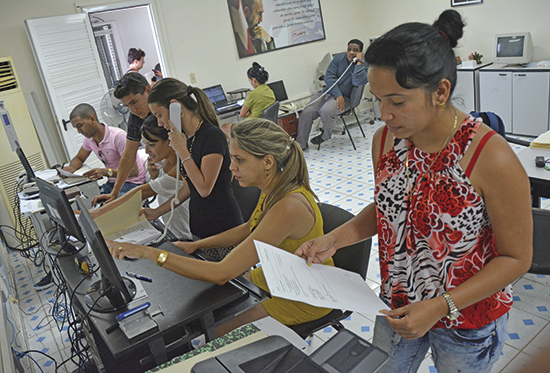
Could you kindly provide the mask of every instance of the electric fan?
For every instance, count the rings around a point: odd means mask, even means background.
[[[124,106],[119,99],[116,98],[113,93],[115,89],[110,89],[108,93],[105,94],[101,101],[101,105],[100,109],[103,120],[107,125],[121,128],[125,130],[127,129],[127,125],[126,121],[127,115],[129,111],[128,107]]]

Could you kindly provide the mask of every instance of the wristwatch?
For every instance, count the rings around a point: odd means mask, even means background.
[[[162,267],[165,263],[167,259],[168,256],[168,252],[164,250],[162,250],[159,255],[157,259],[157,265]]]
[[[460,315],[459,311],[456,307],[450,295],[446,292],[442,294],[442,295],[447,303],[449,310],[449,314],[448,312],[447,318],[452,321],[456,320]]]
[[[108,177],[112,177],[113,175],[113,171],[110,167],[107,171],[107,175]]]

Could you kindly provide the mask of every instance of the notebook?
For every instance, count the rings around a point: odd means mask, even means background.
[[[203,90],[208,97],[210,101],[213,105],[217,113],[220,114],[238,109],[240,109],[244,100],[240,100],[235,102],[228,101],[222,86],[220,84],[203,89]]]

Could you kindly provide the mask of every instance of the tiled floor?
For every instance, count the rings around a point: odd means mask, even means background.
[[[322,202],[333,204],[341,207],[355,214],[373,200],[374,186],[374,173],[370,158],[371,138],[380,123],[373,125],[363,124],[366,134],[366,139],[361,136],[358,127],[352,126],[351,131],[358,149],[354,151],[347,136],[336,132],[330,141],[323,143],[320,150],[310,144],[310,148],[305,152],[310,174],[312,187]],[[510,337],[506,343],[503,354],[492,371],[507,373],[517,372],[544,348],[550,344],[550,276],[538,276],[527,274],[514,284],[515,299],[508,326]],[[18,291],[20,295],[20,309],[25,312],[29,349],[42,351],[55,358],[58,363],[70,356],[70,347],[66,330],[59,331],[51,316],[45,316],[50,306],[47,299],[52,297],[52,291],[36,292],[24,271],[19,272]],[[372,340],[374,316],[355,313],[343,322],[346,327],[365,339]],[[367,275],[367,282],[376,292],[380,284],[377,251],[378,247],[376,237],[373,241],[371,258]],[[330,327],[309,338],[312,351],[335,333]],[[32,355],[44,372],[55,372],[53,362],[42,355],[34,353]],[[43,274],[28,261],[18,258],[18,265],[24,263],[29,267],[34,281],[38,281]],[[436,371],[429,355],[421,365],[419,373],[431,373]],[[61,372],[70,372],[76,367],[71,362],[58,370]],[[549,208],[550,201],[544,199],[542,208]]]

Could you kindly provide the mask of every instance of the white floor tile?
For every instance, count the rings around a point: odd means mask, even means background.
[[[513,307],[510,311],[510,316],[508,322],[507,329],[509,334],[509,338],[505,343],[515,348],[521,350],[531,342],[548,323],[548,321],[525,311]]]

